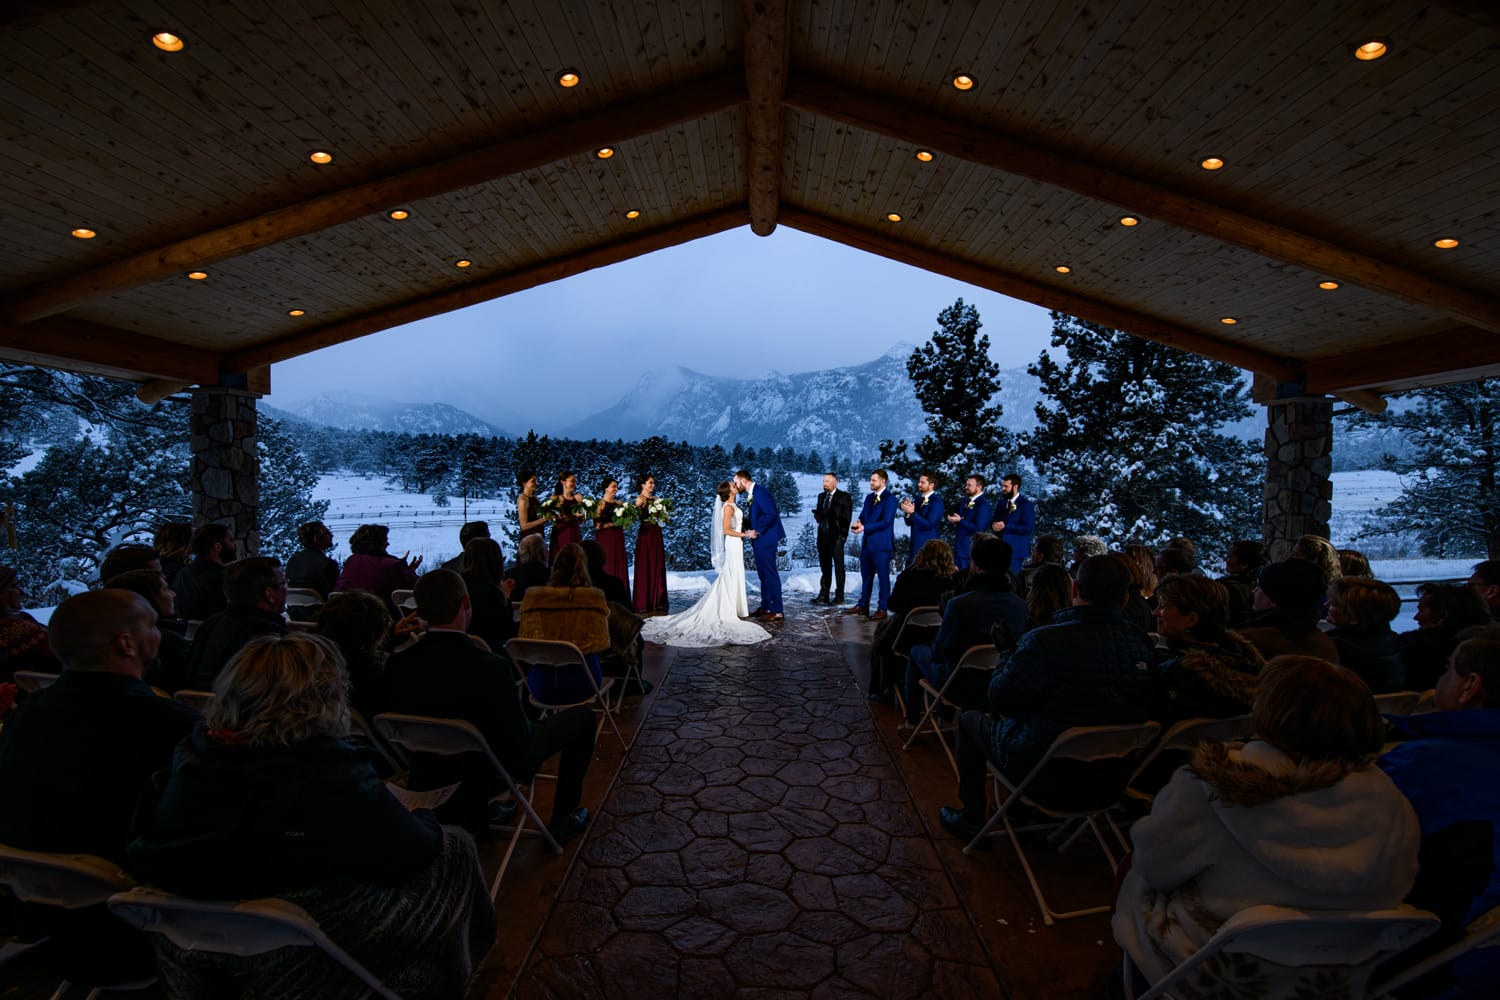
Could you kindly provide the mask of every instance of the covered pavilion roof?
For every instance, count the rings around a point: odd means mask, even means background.
[[[1279,382],[1349,397],[1500,373],[1500,21],[1488,4],[1460,0],[1353,5],[1335,0],[1160,0],[1156,2],[696,0],[396,0],[20,2],[0,14],[9,43],[0,59],[0,167],[5,193],[0,239],[0,358],[134,378],[149,394],[259,371],[280,360],[741,225],[765,236],[780,224],[1242,366]],[[1379,59],[1355,58],[1367,41],[1387,46]],[[177,52],[153,44],[159,31],[181,38]]]

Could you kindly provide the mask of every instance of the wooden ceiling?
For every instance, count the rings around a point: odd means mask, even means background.
[[[1350,395],[1500,373],[1500,23],[1485,2],[1347,4],[1341,0],[1163,0],[1159,2],[694,0],[341,0],[185,2],[11,2],[1,65],[0,357],[175,385],[216,383],[298,354],[742,225],[764,236],[781,224],[1224,360],[1311,392]],[[1356,60],[1355,46],[1373,38],[1389,44],[1382,59]],[[159,30],[186,41],[178,53],[152,46]],[[557,84],[563,70],[579,73],[578,87]]]

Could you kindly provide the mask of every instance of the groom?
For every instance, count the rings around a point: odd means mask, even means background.
[[[780,621],[784,619],[780,577],[776,566],[778,545],[785,535],[774,498],[768,489],[758,491],[749,471],[741,470],[734,475],[735,487],[748,495],[748,518],[751,529],[744,534],[751,539],[756,571],[759,578],[761,605],[750,617],[766,620]]]

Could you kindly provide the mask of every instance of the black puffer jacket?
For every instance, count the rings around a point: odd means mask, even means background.
[[[1376,626],[1352,625],[1338,625],[1327,633],[1338,649],[1340,664],[1360,675],[1375,695],[1406,690],[1405,683],[1406,668],[1396,641],[1396,637],[1387,624]]]
[[[1217,643],[1202,643],[1187,639],[1170,642],[1161,662],[1153,718],[1167,728],[1181,720],[1195,718],[1229,718],[1250,712],[1258,675],[1265,662],[1255,645],[1231,630]]]

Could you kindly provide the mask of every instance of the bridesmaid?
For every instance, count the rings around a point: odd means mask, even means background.
[[[549,551],[549,562],[554,561],[558,552],[565,546],[581,542],[582,538],[579,518],[571,514],[558,513],[552,518],[552,530]],[[558,483],[553,495],[554,500],[571,503],[577,500],[575,493],[577,482],[576,476],[569,472],[564,472],[559,478]]]
[[[641,519],[636,546],[634,574],[634,609],[645,614],[665,614],[668,609],[668,600],[663,532],[660,525],[647,523]],[[649,501],[654,499],[655,480],[647,474],[638,481],[639,494],[634,502],[642,515]]]
[[[527,536],[545,534],[546,518],[539,508],[540,503],[537,497],[538,482],[534,470],[525,469],[518,474],[518,482],[521,492],[517,499],[517,515],[520,529],[516,545]]]
[[[619,481],[609,477],[605,483],[602,497],[595,507],[595,537],[605,552],[604,572],[625,584],[629,594],[629,566],[623,527],[615,522],[616,511],[627,506],[616,498],[619,488]]]

